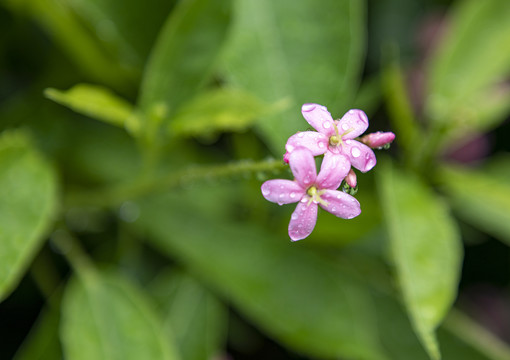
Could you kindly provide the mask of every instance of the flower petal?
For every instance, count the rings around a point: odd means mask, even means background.
[[[316,224],[318,208],[316,204],[312,202],[310,203],[306,200],[298,203],[297,207],[293,213],[289,224],[288,231],[290,237],[292,241],[300,240],[306,238],[313,230]]]
[[[350,131],[345,135],[341,137],[345,140],[352,139],[357,137],[365,132],[369,125],[368,117],[362,110],[352,109],[347,112],[337,123],[339,133],[341,134]]]
[[[315,182],[316,178],[316,170],[315,161],[313,156],[311,152],[305,148],[301,147],[296,149],[289,155],[289,164],[293,174],[297,182],[305,189]]]
[[[299,147],[304,147],[310,150],[313,156],[321,155],[325,153],[328,147],[328,141],[329,141],[327,136],[318,132],[312,131],[304,131],[293,135],[289,138],[285,146],[286,150],[290,153]]]
[[[391,143],[395,138],[395,134],[391,132],[374,132],[376,133],[371,133],[366,135],[361,138],[360,137],[360,141],[372,148],[380,148]]]
[[[292,203],[300,201],[301,199],[306,193],[306,189],[303,189],[297,182],[289,180],[281,179],[275,179],[273,180],[268,180],[262,184],[261,189],[263,195],[266,200],[279,204],[279,205]]]
[[[329,137],[335,134],[334,123],[333,119],[331,115],[328,111],[326,107],[318,104],[313,104],[309,103],[302,106],[302,114],[306,121],[319,132]]]
[[[339,154],[334,154],[328,151],[324,156],[319,174],[318,174],[316,182],[320,189],[337,189],[340,185],[342,181],[346,176],[349,172],[351,165],[349,161],[346,156]]]
[[[374,152],[367,146],[355,140],[346,140],[342,148],[344,155],[348,156],[351,165],[362,172],[366,172],[372,169],[376,164],[376,158]]]
[[[319,204],[323,209],[331,213],[340,218],[349,219],[353,218],[357,216],[361,213],[360,203],[352,196],[343,192],[335,190],[325,190],[325,192],[319,196],[328,204],[326,206],[322,203]]]

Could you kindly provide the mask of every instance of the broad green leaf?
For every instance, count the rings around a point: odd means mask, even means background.
[[[49,359],[54,360],[58,360],[62,359],[62,353],[58,335],[60,316],[60,312],[58,307],[52,308],[48,307],[43,309],[27,337],[20,348],[15,355],[14,360],[45,360]]]
[[[55,173],[51,167],[33,147],[25,133],[18,131],[3,132],[0,138],[0,279],[0,300],[4,299],[17,285],[41,245],[45,235],[49,228],[55,215],[57,204],[57,181]]]
[[[155,41],[157,34],[168,15],[175,4],[176,0],[149,0],[145,1],[133,0],[68,0],[75,13],[89,23],[91,28],[95,29],[98,35],[98,40],[102,41],[109,50],[118,58],[121,65],[127,67],[134,67],[139,73]]]
[[[146,234],[148,239],[169,256],[177,257],[227,299],[245,316],[270,335],[292,349],[312,356],[328,358],[342,357],[361,359],[384,359],[377,344],[371,319],[372,306],[361,284],[341,272],[328,260],[297,243],[291,243],[285,231],[278,236],[263,227],[234,221],[210,211],[201,211],[201,205],[191,206],[188,200],[196,194],[196,185],[189,190],[159,196],[140,203],[140,219],[133,225]],[[211,187],[208,198],[196,198],[208,208],[224,204],[225,199],[217,196]],[[235,187],[230,185],[230,191],[234,192]]]
[[[445,194],[449,197],[456,212],[467,221],[510,245],[510,180],[495,176],[483,172],[465,168],[458,166],[449,165],[442,168],[440,175],[440,180],[445,188]]]
[[[71,281],[66,290],[63,301],[60,334],[64,352],[66,358],[77,360],[118,359],[126,360],[133,359],[163,359],[168,360],[179,359],[172,344],[171,337],[163,335],[163,329],[143,293],[118,275],[103,272],[98,274],[92,273],[87,273]]]
[[[357,90],[360,72],[363,66],[363,53],[365,44],[364,29],[364,1],[356,0],[326,0],[319,3],[313,0],[294,1],[290,0],[238,0],[236,4],[236,14],[232,40],[229,44],[223,66],[228,81],[253,93],[265,101],[273,102],[285,99],[290,103],[289,110],[277,116],[266,116],[257,123],[268,144],[276,154],[280,154],[288,137],[299,130],[306,129],[308,125],[301,115],[300,111],[302,103],[313,102],[327,106],[334,118],[340,118],[350,107]]]
[[[270,112],[274,112],[274,106],[269,106],[250,94],[241,90],[227,89],[216,89],[204,93],[195,98],[181,107],[170,124],[170,128],[172,133],[178,136],[190,136],[207,137],[223,131],[228,131],[239,132],[245,130],[254,123],[257,118]]]
[[[126,100],[117,96],[110,90],[101,86],[85,84],[79,84],[66,91],[62,91],[51,88],[46,89],[44,93],[46,97],[77,112],[119,127],[125,128],[132,132],[137,132],[139,125],[138,120],[133,114],[133,106]]]
[[[209,78],[223,44],[230,22],[231,0],[219,2],[211,0],[188,0],[180,2],[168,18],[151,53],[150,58],[145,70],[139,100],[139,105],[144,113],[150,117],[156,112],[162,112],[163,118],[167,118],[173,114],[180,105],[187,101],[206,83]]]
[[[150,287],[161,305],[160,313],[163,317],[166,326],[174,335],[183,359],[192,360],[212,359],[219,354],[226,344],[227,314],[226,308],[215,296],[196,280],[188,275],[167,270],[161,273]]]
[[[501,50],[510,46],[510,24],[507,20],[510,16],[510,3],[506,0],[489,0],[485,1],[469,0],[458,2],[457,6],[453,8],[447,33],[435,54],[431,59],[426,78],[429,80],[426,110],[429,116],[434,120],[457,131],[460,126],[478,129],[484,129],[498,121],[502,121],[509,108],[508,103],[509,93],[508,88],[502,85],[510,70],[510,52]]]
[[[389,234],[391,254],[403,299],[415,330],[432,359],[439,359],[440,355],[435,330],[449,310],[456,296],[462,257],[462,249],[458,229],[445,204],[417,178],[409,173],[397,170],[389,161],[379,168],[381,201]]]

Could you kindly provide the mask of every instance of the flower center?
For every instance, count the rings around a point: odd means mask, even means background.
[[[316,186],[314,185],[313,185],[307,189],[307,194],[309,197],[308,204],[309,206],[312,202],[316,203],[320,203],[326,206],[328,205],[328,202],[324,200],[319,197],[326,191],[324,190],[318,190]]]
[[[337,123],[333,122],[334,125],[335,135],[331,136],[329,139],[329,144],[334,147],[335,147],[339,146],[343,144],[343,137],[354,130],[354,129],[351,128],[346,130],[341,134],[339,134]]]

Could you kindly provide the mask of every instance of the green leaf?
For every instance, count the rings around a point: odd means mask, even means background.
[[[179,359],[169,337],[163,335],[163,330],[143,293],[118,275],[104,272],[99,274],[88,273],[72,280],[66,290],[63,301],[60,334],[64,352],[66,358],[77,360],[118,359],[163,359],[168,360]]]
[[[284,99],[290,102],[290,109],[277,116],[267,116],[260,120],[259,126],[267,142],[276,154],[280,154],[288,137],[294,133],[307,127],[307,122],[301,117],[300,108],[303,103],[314,102],[326,105],[334,117],[341,117],[350,107],[356,93],[361,70],[363,66],[364,36],[364,1],[356,0],[329,0],[321,1],[319,6],[315,0],[294,1],[290,0],[241,0],[236,3],[236,21],[233,32],[233,38],[227,50],[224,63],[224,69],[229,81],[248,90],[265,101],[274,102]]]
[[[371,319],[372,305],[362,285],[336,268],[330,261],[298,243],[291,243],[285,231],[279,236],[261,227],[219,216],[217,212],[207,210],[224,204],[226,199],[216,196],[213,188],[208,191],[208,198],[197,198],[198,206],[191,206],[189,199],[195,198],[197,184],[190,190],[158,196],[140,203],[141,218],[133,224],[146,234],[147,238],[169,256],[176,256],[227,299],[245,316],[270,335],[292,349],[312,356],[328,358],[342,357],[361,359],[382,359]],[[235,187],[230,184],[229,189],[233,196]],[[207,211],[200,211],[205,205]]]
[[[133,80],[133,74],[126,69],[120,66],[100,43],[94,34],[87,29],[79,20],[70,7],[67,0],[15,0],[6,2],[10,6],[16,11],[26,12],[36,20],[40,25],[50,36],[68,55],[74,62],[78,66],[96,81],[108,84],[115,87],[124,88],[132,84]]]
[[[184,360],[193,360],[212,359],[219,354],[226,344],[227,316],[226,309],[219,300],[196,280],[188,275],[167,270],[160,274],[150,288],[156,295],[158,302],[162,304],[160,312],[165,320],[165,325],[174,336]]]
[[[461,265],[462,251],[458,230],[444,203],[415,176],[397,169],[389,163],[383,163],[379,170],[381,200],[389,233],[391,254],[404,302],[416,332],[432,359],[439,359],[440,355],[435,330],[449,310],[456,296]]]
[[[49,307],[44,309],[39,316],[35,324],[32,328],[29,334],[16,354],[13,360],[47,360],[45,359],[57,360],[62,359],[62,355],[58,335],[60,316],[60,312],[57,307],[51,308]]]
[[[442,168],[438,178],[445,187],[445,194],[449,197],[454,209],[462,218],[492,235],[510,245],[510,180],[492,174],[465,168],[458,166],[449,165]]]
[[[163,118],[168,118],[183,103],[191,98],[206,82],[209,78],[223,44],[230,22],[231,0],[219,2],[211,0],[188,0],[181,1],[168,18],[153,49],[144,74],[139,101],[139,105],[144,113],[150,117],[154,116],[155,112],[162,112]]]
[[[26,134],[20,131],[3,132],[0,138],[0,279],[0,300],[4,299],[17,285],[36,253],[39,249],[56,213],[57,201],[57,180],[53,169],[32,146]]]
[[[172,8],[177,0],[149,0],[145,1],[133,0],[125,0],[120,2],[116,0],[68,0],[75,13],[85,20],[98,33],[98,38],[111,53],[117,58],[122,66],[131,67],[140,72],[145,61],[155,41],[157,34]],[[142,21],[144,26],[133,26],[135,23],[139,25]]]
[[[430,62],[426,77],[429,81],[426,111],[432,119],[458,132],[459,127],[465,127],[485,130],[489,126],[502,121],[510,108],[508,104],[509,92],[508,87],[502,85],[510,69],[510,52],[501,50],[510,46],[510,22],[506,21],[510,16],[510,2],[503,0],[492,0],[484,1],[470,0],[460,2],[453,8],[448,32]],[[488,99],[490,107],[486,104]]]
[[[241,132],[253,124],[257,118],[274,110],[275,106],[269,106],[250,94],[241,90],[227,89],[216,89],[204,93],[182,106],[175,116],[170,125],[171,132],[178,136],[192,136],[207,137],[223,131]]]
[[[46,89],[44,93],[46,97],[77,112],[107,123],[127,129],[132,132],[136,132],[139,127],[138,119],[133,114],[133,106],[127,101],[117,96],[110,90],[101,86],[85,84],[79,84],[66,91],[62,91],[51,88]]]

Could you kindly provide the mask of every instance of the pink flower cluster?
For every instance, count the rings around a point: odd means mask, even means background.
[[[284,161],[288,163],[295,178],[294,180],[277,179],[265,181],[261,187],[262,194],[268,200],[280,205],[299,202],[291,217],[288,230],[291,240],[296,241],[306,238],[314,230],[319,206],[325,210],[341,218],[350,219],[359,215],[361,211],[359,202],[352,196],[344,192],[337,190],[344,180],[351,187],[356,187],[356,176],[351,166],[362,172],[367,172],[376,165],[376,157],[371,148],[380,148],[392,142],[395,136],[392,132],[384,133],[379,132],[366,135],[356,140],[368,127],[369,123],[366,114],[360,110],[350,110],[339,120],[334,120],[326,107],[316,104],[303,104],[302,113],[307,122],[318,131],[309,131],[299,132],[289,138],[285,147]],[[314,156],[324,155],[319,173],[317,174]]]

